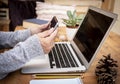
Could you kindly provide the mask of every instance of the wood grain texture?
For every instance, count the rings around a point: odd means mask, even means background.
[[[84,84],[97,84],[97,82],[95,74],[95,69],[98,62],[102,57],[104,55],[108,55],[110,52],[112,59],[113,57],[113,59],[118,61],[118,66],[120,65],[119,58],[120,60],[120,36],[112,32],[110,32],[109,36],[108,36],[102,46],[95,59],[88,70],[85,72],[83,76],[84,76],[83,80]],[[18,70],[16,71],[11,73],[5,78],[1,80],[0,79],[0,84],[29,84],[29,81],[33,79],[31,74],[27,75],[23,74],[20,72],[22,70]],[[59,28],[59,30],[57,38],[58,39],[59,35],[64,34],[65,36],[65,28]],[[118,73],[116,81],[116,84],[119,84],[120,80],[120,68],[118,67]],[[60,40],[56,40],[58,41]]]

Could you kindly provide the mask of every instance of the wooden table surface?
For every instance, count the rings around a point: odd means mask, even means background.
[[[119,61],[120,59],[120,36],[112,32],[111,31],[108,37],[107,37],[105,41],[97,55],[90,67],[84,74],[84,78],[82,79],[84,83],[85,84],[97,84],[95,73],[96,64],[98,63],[99,59],[101,59],[103,55],[108,55],[110,53],[112,58],[118,61],[118,65],[119,67],[120,63]],[[20,70],[18,70],[16,71],[11,73],[5,78],[1,80],[0,79],[0,84],[29,84],[29,81],[33,79],[32,75],[28,75],[22,74]],[[120,82],[120,68],[118,67],[118,71],[116,82],[116,84],[119,84]],[[61,28],[60,30],[64,33],[62,33],[58,32],[59,35],[61,35],[65,33],[63,30],[65,30]]]

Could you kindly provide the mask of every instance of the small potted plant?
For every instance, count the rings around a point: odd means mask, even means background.
[[[81,20],[82,20],[83,16],[83,14],[77,15],[77,13],[75,9],[73,12],[69,10],[68,9],[67,14],[68,18],[66,19],[62,19],[64,24],[65,24],[67,28],[66,29],[67,36],[69,40],[73,40],[72,39],[79,25]]]

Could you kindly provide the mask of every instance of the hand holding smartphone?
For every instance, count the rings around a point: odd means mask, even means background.
[[[55,15],[50,22],[50,28],[54,28],[54,31],[59,25],[58,26],[58,21]]]

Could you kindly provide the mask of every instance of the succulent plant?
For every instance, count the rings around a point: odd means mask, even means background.
[[[81,20],[82,20],[81,14],[77,15],[76,10],[73,11],[73,12],[69,10],[67,12],[68,19],[62,19],[64,24],[68,27],[73,27],[73,28],[79,25]]]

